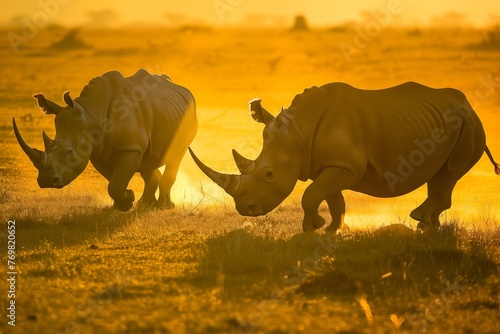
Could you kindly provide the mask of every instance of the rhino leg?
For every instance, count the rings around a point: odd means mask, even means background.
[[[330,197],[326,198],[327,204],[328,204],[332,220],[331,224],[326,228],[326,231],[334,233],[340,228],[348,228],[344,223],[345,207],[345,201],[343,196],[341,192],[340,192]]]
[[[170,196],[171,188],[175,181],[179,168],[181,162],[185,152],[186,152],[187,148],[174,160],[169,162],[165,167],[164,173],[161,178],[159,188],[160,190],[158,202],[159,206],[168,209],[173,209],[175,206],[171,200]]]
[[[161,172],[157,169],[152,170],[144,171],[140,173],[145,183],[143,194],[139,201],[138,200],[138,205],[147,208],[153,207],[157,205],[157,201],[155,196],[158,188],[159,182],[161,178]]]
[[[428,198],[409,215],[420,222],[417,226],[418,229],[435,228],[440,226],[439,216],[445,210],[450,208],[452,203],[452,192],[458,180],[470,170],[482,156],[485,146],[484,131],[476,131],[472,122],[463,125],[461,131],[454,148],[449,157],[438,172],[427,182],[428,192]]]
[[[122,152],[117,158],[115,168],[108,187],[108,192],[110,196],[114,201],[114,207],[121,211],[127,211],[132,208],[135,197],[133,191],[127,188],[129,182],[140,166],[142,156],[136,152]]]
[[[450,177],[442,179],[438,178],[439,173],[431,179],[427,184],[428,190],[428,197],[421,205],[411,212],[410,217],[420,222],[416,228],[421,229],[436,228],[440,226],[439,215],[445,210],[450,208],[452,203],[451,198],[453,189],[457,181],[456,179]],[[443,177],[442,173],[440,177]]]
[[[353,173],[345,169],[331,167],[322,171],[320,175],[309,185],[304,193],[302,200],[302,205],[304,212],[303,227],[303,231],[312,231],[320,228],[325,224],[325,220],[318,214],[319,205],[325,200],[333,201],[331,206],[336,210],[332,218],[335,219],[333,229],[336,224],[341,224],[342,208],[343,197],[341,191],[350,187],[354,178]],[[345,204],[344,209],[345,212]]]
[[[472,166],[468,167],[465,166],[457,170],[450,171],[448,163],[445,163],[443,167],[427,182],[428,193],[428,197],[421,205],[411,212],[410,217],[420,222],[417,226],[417,228],[422,230],[432,228],[438,228],[440,225],[439,217],[442,212],[450,208],[452,203],[452,192],[457,182]]]

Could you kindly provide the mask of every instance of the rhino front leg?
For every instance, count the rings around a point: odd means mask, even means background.
[[[138,169],[140,165],[142,157],[138,152],[124,152],[117,157],[114,171],[108,186],[108,192],[110,196],[114,201],[114,207],[121,211],[127,211],[132,208],[135,197],[133,191],[127,188],[129,182]]]
[[[303,227],[303,231],[313,231],[320,228],[325,224],[325,220],[318,214],[319,205],[325,200],[329,201],[330,209],[340,208],[342,212],[332,212],[333,223],[332,229],[340,226],[345,207],[341,191],[350,187],[354,178],[352,172],[346,169],[330,167],[322,171],[320,175],[309,185],[304,193],[302,200],[302,205],[304,212]]]

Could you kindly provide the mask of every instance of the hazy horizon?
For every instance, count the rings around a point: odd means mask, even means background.
[[[385,13],[390,13],[389,21],[393,25],[418,26],[472,26],[481,27],[488,26],[500,22],[500,9],[496,14],[491,1],[485,0],[478,0],[473,3],[469,1],[457,1],[443,0],[439,1],[423,0],[418,1],[406,0],[385,0],[359,1],[355,3],[331,2],[327,0],[315,0],[306,4],[298,0],[267,3],[262,0],[221,0],[199,1],[195,0],[179,1],[163,1],[157,0],[141,1],[133,0],[125,4],[110,0],[90,0],[83,3],[69,0],[26,0],[21,3],[12,2],[4,4],[4,9],[0,14],[0,25],[21,25],[28,20],[39,26],[56,24],[67,26],[88,26],[111,27],[141,25],[167,25],[174,26],[190,24],[195,25],[226,26],[290,26],[295,16],[300,15],[305,16],[309,24],[317,27],[341,25],[350,22],[365,22]]]

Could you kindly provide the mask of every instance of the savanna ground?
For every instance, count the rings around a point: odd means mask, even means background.
[[[355,44],[356,32],[347,29],[295,32],[280,30],[207,29],[193,26],[179,29],[82,30],[76,37],[57,44],[67,32],[58,27],[41,30],[16,54],[4,37],[0,50],[0,139],[0,195],[2,268],[0,333],[385,333],[407,332],[498,333],[500,240],[498,201],[500,182],[485,156],[455,188],[453,208],[442,215],[443,227],[437,231],[418,233],[407,214],[425,198],[425,188],[396,199],[378,199],[345,191],[348,213],[346,219],[351,231],[334,236],[319,232],[304,234],[300,232],[302,213],[299,199],[307,183],[299,183],[295,191],[281,206],[263,218],[247,218],[237,215],[230,199],[198,170],[189,156],[184,159],[173,194],[175,210],[114,212],[106,191],[107,183],[91,166],[69,186],[61,190],[37,188],[36,170],[17,145],[10,122],[15,116],[23,136],[35,147],[43,147],[41,130],[54,137],[52,117],[40,114],[31,95],[40,91],[58,103],[64,90],[71,90],[74,98],[91,78],[113,69],[130,76],[139,68],[169,75],[174,81],[188,87],[196,97],[200,123],[199,132],[191,147],[213,168],[228,172],[237,171],[230,153],[231,147],[250,158],[256,157],[261,147],[261,126],[248,118],[247,101],[254,96],[263,97],[263,105],[275,113],[306,87],[340,80],[361,88],[382,88],[412,80],[435,87],[453,86],[468,95],[483,122],[492,152],[500,161],[500,50],[494,33],[480,30],[387,29],[350,54],[349,62],[339,49],[341,43]],[[16,220],[16,328],[7,325],[7,221]],[[143,187],[138,177],[130,183],[137,196]],[[326,207],[321,208],[322,215],[329,216]]]

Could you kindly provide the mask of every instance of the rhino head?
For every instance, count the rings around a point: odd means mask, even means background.
[[[18,142],[23,150],[30,159],[39,172],[37,179],[38,184],[42,188],[61,188],[73,181],[78,175],[82,173],[88,163],[92,149],[92,143],[84,135],[88,125],[88,121],[84,111],[83,107],[71,99],[69,92],[63,94],[63,99],[68,106],[62,107],[51,101],[44,98],[43,94],[37,94],[33,97],[37,99],[38,105],[45,114],[55,114],[55,120],[56,134],[55,139],[51,139],[44,131],[42,133],[45,151],[41,151],[28,145],[19,132],[15,119],[13,117],[13,124],[14,132]]]
[[[243,216],[257,216],[266,214],[279,205],[292,191],[299,177],[300,169],[300,154],[298,148],[298,139],[295,135],[290,125],[291,117],[283,110],[276,118],[261,106],[260,99],[250,101],[250,114],[257,122],[265,124],[263,132],[263,148],[256,160],[249,160],[240,155],[236,150],[232,150],[234,159],[241,175],[230,175],[217,172],[208,167],[200,161],[191,149],[189,149],[194,160],[203,172],[234,198],[236,209]]]

